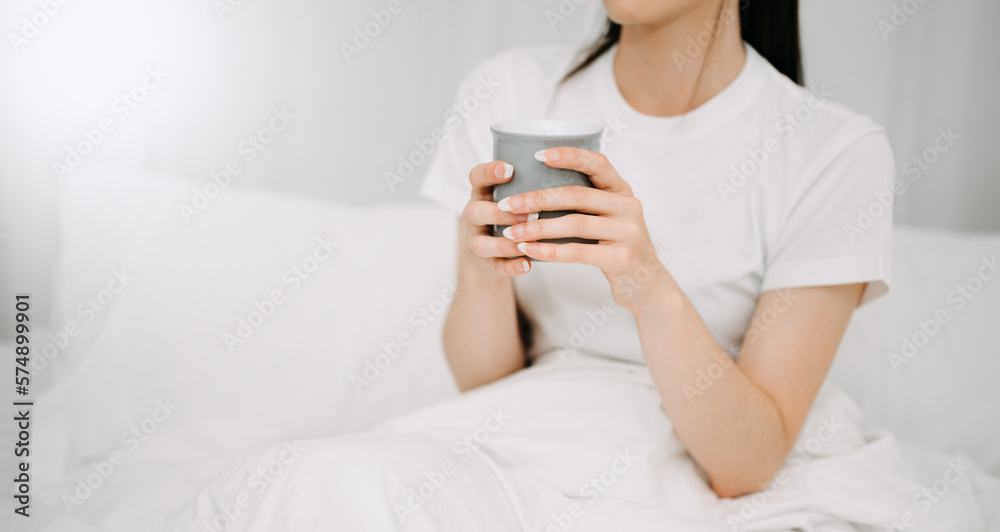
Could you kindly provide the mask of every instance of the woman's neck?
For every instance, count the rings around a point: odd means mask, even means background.
[[[631,107],[644,114],[664,117],[681,115],[707,102],[735,79],[747,60],[742,41],[736,2],[725,1],[723,11],[719,12],[719,3],[702,1],[699,8],[678,19],[656,24],[627,25],[623,27],[614,64],[614,74],[620,91]],[[714,30],[714,41],[708,44]]]

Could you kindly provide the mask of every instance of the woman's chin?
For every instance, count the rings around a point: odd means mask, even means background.
[[[644,0],[605,0],[604,5],[610,20],[623,26],[647,24],[662,24],[685,16],[693,11],[706,7],[706,3],[717,4],[708,0],[668,0],[656,2],[651,2]]]

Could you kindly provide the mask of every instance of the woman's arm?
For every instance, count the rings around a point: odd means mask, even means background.
[[[852,313],[859,301],[865,284],[802,288],[766,292],[760,297],[747,335],[736,364],[727,363],[729,358],[712,337],[690,302],[662,269],[664,276],[651,285],[653,295],[647,304],[631,309],[636,320],[643,352],[666,410],[681,441],[707,474],[714,492],[723,497],[736,497],[763,489],[780,469],[794,445],[814,399],[825,378]],[[765,325],[759,318],[768,309],[780,315]],[[707,385],[695,380],[701,375],[713,375]]]
[[[513,168],[501,161],[477,165],[470,173],[472,195],[460,219],[457,259],[457,289],[444,325],[443,340],[446,357],[459,388],[464,391],[499,379],[525,367],[526,362],[524,346],[519,332],[514,292],[511,277],[525,274],[530,268],[530,263],[522,258],[508,259],[503,257],[522,255],[509,239],[492,237],[488,227],[493,224],[509,225],[528,220],[528,215],[515,215],[500,211],[492,200],[491,186],[510,180]]]
[[[481,258],[473,254],[468,243],[471,229],[466,221],[460,221],[457,281],[457,294],[452,302],[444,325],[443,340],[446,357],[459,388],[465,391],[501,378],[525,367],[525,355],[517,325],[515,299],[511,277],[485,274],[474,263]]]
[[[792,289],[785,292],[766,291],[759,299],[753,320],[772,307],[782,318],[764,326],[751,325],[737,364],[732,364],[669,272],[659,261],[646,228],[642,207],[629,186],[601,153],[563,147],[546,150],[537,155],[553,167],[575,169],[588,175],[596,188],[572,186],[550,188],[512,196],[499,206],[513,213],[574,210],[598,215],[573,214],[557,218],[537,220],[512,226],[511,235],[525,254],[548,261],[587,264],[600,268],[610,283],[614,299],[635,316],[642,350],[664,406],[681,441],[708,476],[713,490],[720,496],[733,497],[761,490],[779,470],[795,442],[814,399],[826,375],[850,317],[858,303],[864,284]],[[537,240],[574,236],[600,240],[599,244],[548,244]],[[699,373],[709,375],[708,367],[721,366],[710,386],[698,386]]]

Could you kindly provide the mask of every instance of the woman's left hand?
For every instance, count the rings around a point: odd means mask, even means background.
[[[589,264],[600,268],[609,281],[615,301],[624,307],[632,309],[648,300],[655,289],[662,288],[669,276],[660,262],[646,226],[641,203],[633,194],[631,187],[617,172],[604,155],[598,152],[568,147],[560,147],[540,151],[535,156],[550,167],[576,170],[588,175],[595,188],[576,185],[553,187],[510,196],[499,203],[499,209],[517,214],[526,214],[558,210],[573,210],[588,214],[570,214],[555,218],[534,220],[510,226],[504,233],[506,237],[519,243],[518,248],[528,256],[550,262]],[[536,240],[573,237],[599,240],[598,244],[566,243],[562,244],[542,243]]]

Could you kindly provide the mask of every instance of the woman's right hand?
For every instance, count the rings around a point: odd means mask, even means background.
[[[470,172],[469,177],[472,188],[471,197],[462,214],[468,247],[465,254],[473,267],[488,276],[503,277],[512,277],[522,275],[531,269],[530,263],[516,247],[516,242],[508,238],[492,236],[492,224],[511,225],[528,221],[528,214],[514,214],[500,210],[492,199],[492,186],[509,181],[513,173],[513,166],[503,161],[496,161],[477,165]],[[505,257],[518,257],[512,259]]]

